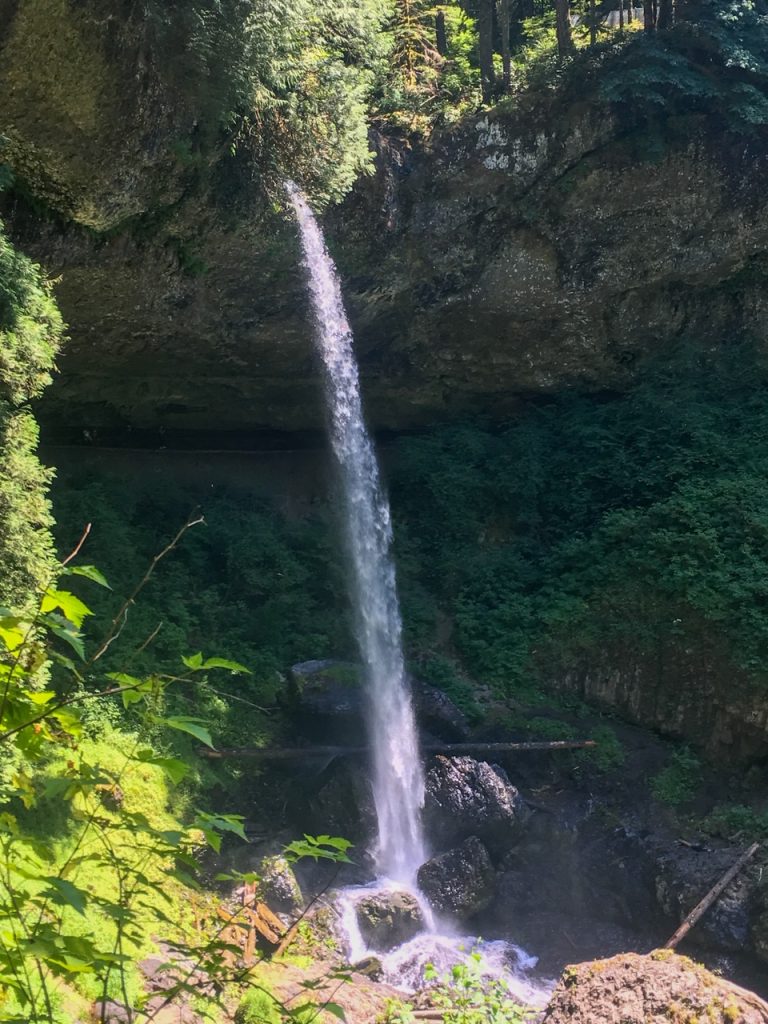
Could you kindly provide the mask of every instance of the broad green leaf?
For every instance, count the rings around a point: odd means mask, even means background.
[[[338,1004],[333,1002],[328,1002],[323,1004],[322,1009],[333,1016],[346,1023],[346,1017],[344,1008]]]
[[[205,669],[213,669],[217,668],[225,670],[235,674],[251,674],[250,670],[246,667],[239,663],[231,660],[215,657],[204,660],[202,667]]]
[[[30,809],[36,805],[37,801],[36,793],[31,778],[23,772],[19,771],[12,776],[11,782],[14,788],[13,792],[16,797],[21,800],[26,809]]]
[[[81,660],[85,661],[85,655],[83,639],[80,633],[73,630],[71,625],[67,619],[52,614],[41,617],[43,622],[50,630],[50,631],[70,645],[80,658]]]
[[[202,830],[210,829],[220,832],[228,832],[236,835],[243,840],[247,839],[243,826],[244,820],[242,816],[236,815],[217,815],[204,812],[198,811],[192,826]]]
[[[84,566],[78,566],[69,568],[65,570],[65,574],[80,576],[88,579],[107,589],[112,589],[105,577],[95,566],[89,565]]]
[[[56,720],[64,731],[70,735],[75,737],[82,734],[82,724],[80,720],[79,713],[71,708],[61,708],[52,711],[49,716]]]
[[[34,704],[40,706],[44,705],[50,702],[56,695],[54,691],[27,691],[26,696],[29,701]]]
[[[47,591],[42,600],[41,609],[42,613],[46,614],[57,609],[72,623],[77,627],[81,627],[85,617],[93,614],[89,608],[77,597],[69,592],[52,589]]]
[[[22,625],[22,620],[15,616],[5,616],[0,621],[0,638],[10,653],[17,650],[24,640],[27,632],[28,627],[26,624]]]
[[[84,916],[89,894],[67,880],[56,876],[45,876],[42,880],[48,883],[49,888],[46,894],[51,901],[62,906],[68,906],[72,908],[78,913]]]
[[[117,683],[121,686],[133,686],[137,687],[141,685],[143,681],[140,679],[124,673],[116,672],[112,673],[109,673],[105,676],[110,680]]]
[[[203,656],[201,652],[197,652],[196,654],[187,656],[182,656],[182,661],[184,665],[194,671],[199,670],[203,668]]]
[[[186,716],[173,716],[168,718],[160,720],[160,724],[164,724],[170,728],[187,733],[191,735],[210,748],[215,750],[209,730],[205,726],[202,719]]]
[[[189,766],[179,759],[158,755],[150,748],[141,748],[136,753],[136,760],[146,763],[153,764],[159,766],[173,783],[177,784],[185,778],[189,771]]]
[[[305,834],[304,839],[292,842],[283,849],[289,860],[297,860],[308,856],[316,860],[325,859],[340,863],[352,863],[347,855],[347,851],[353,844],[346,839],[324,835],[316,837]]]

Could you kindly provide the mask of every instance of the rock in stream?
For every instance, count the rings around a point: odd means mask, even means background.
[[[495,884],[495,874],[487,849],[479,839],[473,836],[467,839],[459,846],[428,861],[419,869],[417,878],[418,886],[435,911],[464,919],[469,918],[485,909],[492,900]]]

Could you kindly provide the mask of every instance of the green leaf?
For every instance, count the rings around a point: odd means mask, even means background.
[[[284,851],[289,860],[294,861],[308,856],[315,860],[324,859],[340,863],[352,863],[346,852],[353,844],[346,839],[324,835],[316,837],[304,834],[304,839],[295,841],[285,847]]]
[[[205,726],[202,719],[186,716],[173,716],[168,718],[160,720],[160,724],[165,725],[170,728],[187,733],[191,735],[210,748],[215,750],[209,730]]]
[[[0,637],[9,652],[15,651],[23,642],[26,635],[26,625],[22,628],[22,620],[16,616],[4,616],[0,621]]]
[[[323,1003],[322,1009],[343,1022],[346,1022],[346,1017],[344,1008],[339,1004],[332,1002]]]
[[[174,784],[178,784],[185,778],[189,771],[189,766],[179,759],[157,755],[156,753],[149,748],[143,748],[137,752],[136,759],[144,763],[153,764],[159,766]]]
[[[215,657],[206,660],[203,664],[203,669],[211,669],[218,668],[223,669],[235,674],[251,674],[250,670],[246,667],[239,663],[231,660]]]
[[[32,703],[39,706],[49,703],[56,695],[54,691],[27,691],[26,694],[27,699]]]
[[[64,574],[84,577],[107,589],[112,589],[105,577],[95,566],[89,565],[72,567],[64,570]]]
[[[49,888],[46,894],[50,901],[62,906],[69,906],[81,915],[85,916],[85,910],[88,900],[88,894],[84,891],[65,879],[55,876],[47,876],[42,879],[48,883]]]
[[[184,665],[194,671],[199,670],[203,668],[203,656],[201,652],[196,653],[196,654],[188,656],[182,656],[182,661]]]
[[[216,815],[198,811],[192,826],[202,831],[209,845],[218,853],[221,847],[221,833],[231,833],[236,835],[244,841],[247,841],[243,827],[243,817],[234,815]]]
[[[72,736],[78,736],[82,734],[82,726],[78,712],[70,708],[60,708],[51,712],[50,717],[56,720],[61,728],[68,734]]]
[[[89,608],[77,597],[69,592],[52,589],[45,592],[41,606],[41,613],[46,614],[57,609],[61,611],[65,618],[79,628],[86,617],[93,614]]]
[[[73,630],[71,624],[65,618],[50,614],[43,617],[42,620],[51,632],[70,645],[80,658],[81,660],[85,661],[85,655],[83,639],[80,633]]]

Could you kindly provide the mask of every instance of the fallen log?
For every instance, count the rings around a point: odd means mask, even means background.
[[[199,753],[203,756],[212,759],[243,758],[275,761],[319,757],[331,758],[342,756],[367,754],[369,750],[368,746],[356,747],[334,746],[310,746],[294,748],[224,748],[216,750],[208,748],[200,748]],[[493,743],[429,743],[422,746],[422,750],[427,753],[438,753],[447,755],[480,754],[515,752],[570,750],[597,747],[597,740],[558,740],[556,741],[544,741]]]
[[[666,943],[664,948],[674,949],[706,912],[719,898],[728,886],[754,855],[760,847],[760,843],[753,843],[734,863],[686,917],[680,926]]]

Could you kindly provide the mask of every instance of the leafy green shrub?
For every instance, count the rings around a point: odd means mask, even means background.
[[[656,799],[672,807],[676,807],[692,799],[701,781],[701,761],[687,748],[681,748],[673,753],[669,764],[651,780],[651,792]]]
[[[579,751],[577,755],[582,762],[594,767],[597,771],[603,774],[608,774],[619,771],[625,762],[625,751],[613,728],[606,725],[600,725],[590,730],[590,735],[597,743],[597,747]]]
[[[387,998],[384,1011],[377,1019],[376,1024],[414,1024],[415,1020],[413,1009],[410,1004],[396,998]]]
[[[35,453],[38,439],[37,424],[28,406],[30,400],[39,397],[49,381],[64,329],[60,314],[38,267],[11,246],[0,222],[0,562],[3,568],[0,584],[0,602],[18,604],[28,599],[49,581],[55,565],[51,535],[52,518],[47,494],[53,473],[41,465]]]
[[[235,1013],[235,1024],[281,1024],[284,1018],[280,1011],[280,1005],[272,994],[263,988],[248,990],[239,1004]]]
[[[83,508],[92,509],[93,527],[85,549],[111,580],[138,579],[156,551],[162,548],[168,522],[178,521],[197,506],[206,519],[187,534],[184,543],[158,569],[124,622],[119,649],[109,649],[99,661],[107,669],[122,669],[123,649],[138,650],[162,623],[151,643],[133,657],[134,671],[174,667],[187,652],[211,648],[246,665],[252,674],[238,682],[234,703],[225,679],[200,688],[195,700],[225,745],[252,745],[280,724],[258,708],[273,709],[283,685],[281,673],[291,664],[310,659],[355,656],[347,618],[347,597],[335,551],[336,540],[324,514],[303,520],[285,520],[270,501],[246,492],[183,485],[157,492],[152,483],[60,471],[53,492],[59,542],[65,549],[80,529]],[[94,613],[84,628],[89,636],[98,636],[117,613],[126,595],[118,589],[98,593],[91,602]],[[184,695],[172,698],[181,710]]]
[[[434,595],[437,613],[455,624],[451,642],[467,672],[509,695],[527,692],[554,675],[631,658],[640,665],[654,663],[661,649],[685,663],[687,649],[713,648],[732,669],[733,685],[768,682],[768,616],[762,596],[768,561],[761,538],[766,528],[768,458],[761,440],[768,431],[768,372],[764,353],[746,341],[706,351],[688,342],[647,363],[624,394],[599,398],[575,392],[543,400],[523,409],[513,423],[493,429],[480,423],[443,428],[398,442],[391,487],[397,540],[404,522],[406,549],[399,571],[403,595],[420,588]],[[409,636],[412,653],[423,645],[434,656],[434,640]]]
[[[446,1024],[522,1024],[533,1019],[535,1012],[519,1004],[513,999],[508,985],[501,979],[492,977],[483,971],[482,956],[474,951],[466,961],[456,964],[444,976],[438,976],[436,971],[428,965],[426,973],[426,981],[437,982],[429,989],[432,1003],[443,1010],[443,1019]]]
[[[470,722],[478,722],[482,716],[482,710],[477,703],[472,686],[461,673],[454,660],[440,655],[434,655],[420,662],[416,670],[420,678],[436,687],[448,695],[458,708],[464,712]]]
[[[718,807],[707,816],[702,823],[702,828],[711,835],[730,840],[734,838],[764,841],[768,840],[768,812],[758,811],[753,808],[742,805],[724,805]]]
[[[171,688],[194,691],[215,673],[248,674],[243,666],[226,659],[197,654],[181,658],[181,667],[172,673],[154,672],[142,677],[122,671],[103,674],[94,668],[100,654],[119,638],[123,614],[116,614],[88,656],[82,626],[92,611],[70,591],[47,586],[34,609],[0,610],[0,753],[16,769],[5,776],[0,807],[0,916],[13,923],[0,946],[0,974],[3,979],[3,1016],[9,1020],[59,1024],[58,991],[71,986],[90,999],[111,998],[141,1009],[144,995],[136,964],[161,934],[187,958],[179,976],[165,993],[168,1000],[188,989],[189,976],[201,969],[220,987],[230,979],[225,928],[215,914],[207,925],[190,920],[200,854],[206,847],[219,854],[225,834],[245,839],[241,817],[198,810],[182,819],[170,812],[170,790],[190,772],[190,763],[163,748],[167,733],[181,733],[210,748],[213,744],[206,722],[196,715],[169,713],[166,695]],[[111,730],[95,739],[85,739],[79,707],[91,701],[118,698],[137,726],[135,733]],[[333,836],[305,836],[286,847],[283,854],[291,864],[302,857],[348,863],[349,842]],[[56,568],[59,579],[83,579],[109,590],[107,580],[94,566],[68,565],[74,555]],[[190,520],[154,560],[122,607],[131,607],[159,563],[198,520]],[[49,659],[56,665],[50,689],[42,690],[36,671]],[[256,876],[234,872],[217,880],[253,884]],[[284,1013],[285,1019],[304,1021],[300,1009]]]

